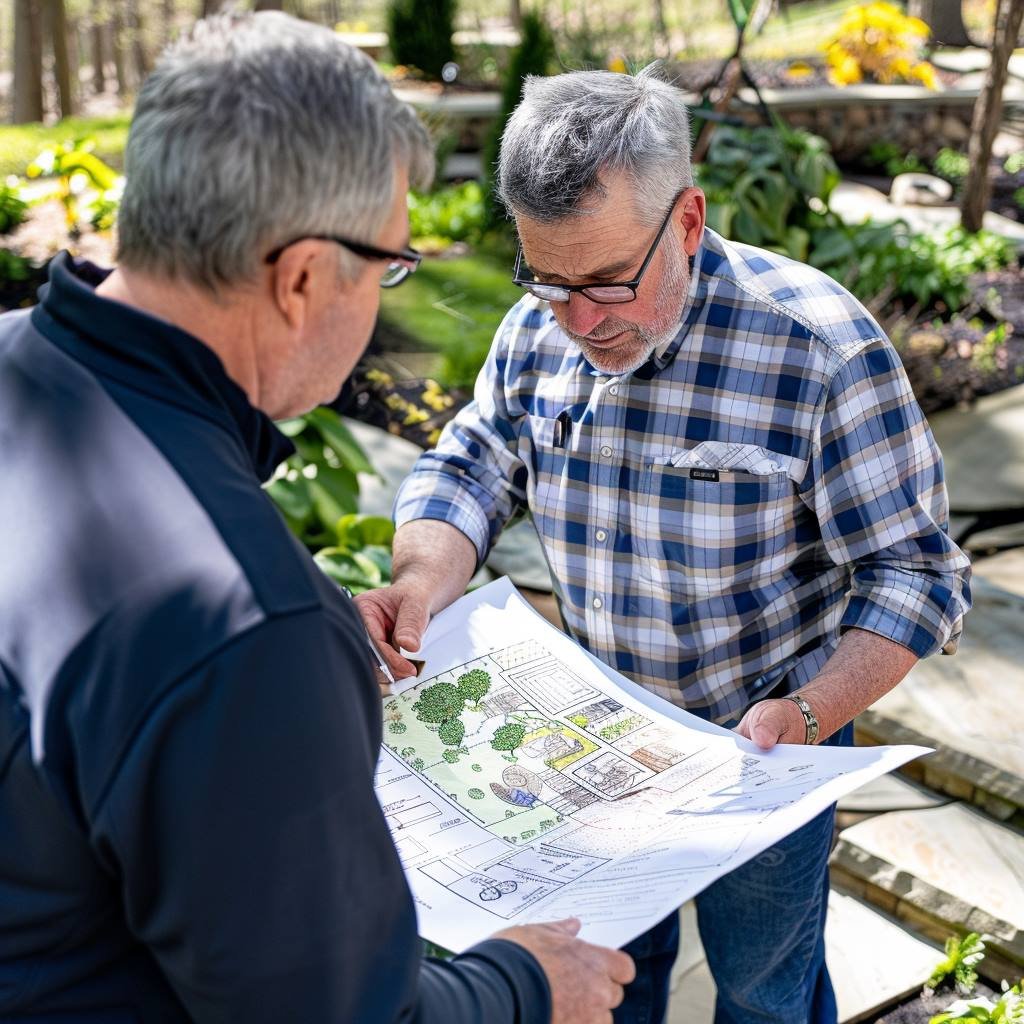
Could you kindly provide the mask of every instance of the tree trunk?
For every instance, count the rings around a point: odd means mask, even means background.
[[[653,20],[656,38],[658,46],[662,55],[667,55],[669,51],[669,43],[667,26],[664,7],[664,0],[653,0]]]
[[[163,46],[169,44],[174,37],[176,25],[176,14],[174,0],[161,0],[161,26],[160,39]]]
[[[138,83],[139,87],[148,75],[150,68],[150,63],[145,40],[145,27],[140,7],[138,0],[126,0],[125,9],[127,25],[130,35],[133,60],[137,85]]]
[[[966,47],[974,45],[967,33],[962,17],[961,0],[912,0],[909,6],[909,12],[924,21],[931,30],[930,46]]]
[[[61,118],[72,116],[75,112],[75,101],[68,47],[68,27],[64,0],[45,0],[46,21],[47,33],[50,38],[54,61],[54,75],[56,82]]]
[[[102,19],[100,0],[92,0],[91,13],[90,17],[91,21],[92,79],[93,92],[98,95],[103,93],[106,88],[106,80],[104,62],[105,53],[104,40],[104,23]]]
[[[998,131],[1002,115],[1002,94],[1008,75],[1008,62],[1016,44],[1024,15],[1024,2],[1020,0],[998,0],[990,63],[983,88],[974,107],[968,151],[969,171],[963,186],[961,205],[961,221],[964,229],[972,233],[981,229],[984,213],[987,208],[991,187],[988,172],[993,142]]]
[[[221,0],[201,0],[199,12],[199,17],[204,18],[208,17],[218,12],[221,6]]]
[[[13,123],[43,121],[41,20],[38,0],[15,0],[14,11],[13,98]]]
[[[509,17],[512,26],[517,29],[521,27],[522,17],[521,0],[510,0]]]
[[[282,0],[254,0],[254,10],[258,11],[269,10],[282,10]]]
[[[118,93],[122,98],[127,96],[131,91],[128,76],[123,41],[123,29],[120,14],[115,10],[107,26],[109,43],[114,62]]]

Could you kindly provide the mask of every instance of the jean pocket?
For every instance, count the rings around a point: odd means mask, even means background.
[[[642,488],[647,507],[646,525],[638,537],[638,547],[645,563],[641,573],[648,583],[666,590],[666,596],[691,601],[769,582],[780,566],[779,562],[798,499],[794,484],[786,473],[754,474],[737,470],[674,466],[668,459],[653,462],[645,471]]]

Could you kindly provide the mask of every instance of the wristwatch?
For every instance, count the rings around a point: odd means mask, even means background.
[[[815,715],[808,702],[798,695],[788,695],[782,699],[793,701],[799,708],[803,716],[805,724],[805,737],[804,744],[811,745],[815,743],[819,734],[819,724]]]

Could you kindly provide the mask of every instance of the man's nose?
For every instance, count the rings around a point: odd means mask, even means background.
[[[572,333],[582,336],[586,336],[602,323],[608,314],[602,304],[594,302],[579,292],[571,292],[568,303],[563,306],[565,327]]]

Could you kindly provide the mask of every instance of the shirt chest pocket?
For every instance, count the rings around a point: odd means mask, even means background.
[[[784,567],[786,549],[798,499],[793,482],[785,472],[754,472],[673,465],[671,456],[649,463],[642,478],[643,512],[634,526],[636,547],[642,558],[640,577],[673,598],[691,601],[767,585]]]

